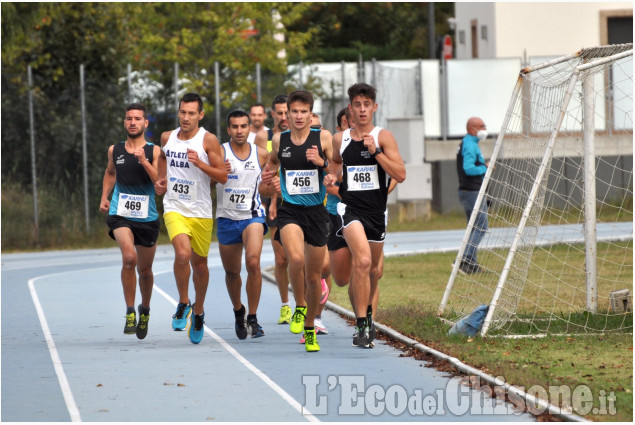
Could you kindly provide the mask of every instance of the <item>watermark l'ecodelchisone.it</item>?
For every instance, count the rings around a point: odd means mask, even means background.
[[[450,379],[445,388],[427,392],[420,388],[408,389],[398,384],[389,385],[367,384],[364,375],[331,375],[322,383],[319,375],[304,375],[301,380],[305,388],[305,402],[303,409],[304,414],[322,415],[327,414],[337,408],[337,415],[380,415],[386,412],[394,416],[408,415],[413,416],[440,416],[448,414],[456,416],[468,415],[519,415],[527,410],[536,415],[545,413],[547,405],[528,402],[515,391],[506,391],[504,377],[497,377],[498,385],[481,384],[479,376],[469,376],[471,388],[463,384],[457,379]],[[530,395],[561,408],[562,413],[583,415],[616,415],[615,405],[616,397],[613,391],[609,392],[601,389],[597,395],[585,384],[572,387],[564,385],[544,387],[535,385],[527,389],[516,387]]]

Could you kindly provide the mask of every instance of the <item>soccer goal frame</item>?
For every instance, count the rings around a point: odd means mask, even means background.
[[[592,314],[598,310],[598,290],[596,208],[596,171],[595,140],[597,131],[595,121],[597,91],[595,85],[595,73],[586,71],[611,64],[633,55],[632,44],[590,48],[533,66],[522,69],[515,85],[507,111],[490,159],[490,165],[487,170],[450,276],[438,310],[438,316],[444,320],[454,285],[460,271],[460,261],[466,248],[480,207],[487,199],[488,186],[506,140],[506,133],[515,110],[520,103],[526,102],[527,91],[527,77],[536,72],[567,62],[576,61],[580,63],[566,76],[569,80],[564,97],[559,103],[559,112],[549,135],[526,201],[518,222],[501,269],[491,299],[480,302],[490,305],[479,335],[486,336],[490,330],[501,301],[501,295],[507,286],[512,265],[516,264],[514,279],[522,281],[516,300],[510,303],[518,303],[529,265],[527,258],[516,258],[520,247],[536,243],[534,228],[540,227],[540,214],[544,207],[546,186],[554,155],[554,149],[573,96],[581,96],[582,111],[581,132],[584,153],[582,157],[583,179],[583,216],[586,293],[585,311]],[[531,114],[523,115],[523,132],[531,132]],[[517,270],[524,268],[519,277]],[[631,100],[632,102],[632,78],[631,74]],[[530,248],[529,257],[534,252]],[[609,105],[607,114],[611,113]],[[470,313],[464,310],[462,314]]]

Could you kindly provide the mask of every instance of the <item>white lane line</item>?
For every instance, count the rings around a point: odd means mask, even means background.
[[[243,365],[258,377],[284,400],[309,421],[312,422],[321,422],[318,418],[311,413],[298,402],[288,393],[263,372],[251,363],[239,353],[228,343],[221,337],[205,325],[204,327],[206,332]],[[176,307],[178,302],[161,289],[155,284],[154,289]],[[156,275],[161,273],[154,273]]]
[[[63,272],[40,276],[29,280],[28,285],[43,331],[51,357],[65,401],[69,413],[73,422],[81,422],[81,418],[66,376],[63,367],[37,294],[34,284],[37,280],[63,274],[67,274],[69,272]],[[222,338],[206,326],[205,327],[206,332],[213,338],[236,359],[258,377],[292,407],[302,415],[310,422],[320,422],[320,420],[298,402],[288,393],[263,372],[251,363]],[[175,307],[177,306],[177,301],[155,284],[152,288],[159,293]],[[155,276],[166,273],[172,272],[172,270],[166,270],[154,273]],[[95,269],[87,269],[83,270],[73,270],[72,273],[83,271],[90,271]]]
[[[29,280],[28,285],[37,313],[45,338],[53,364],[70,417],[72,422],[82,422],[81,417],[63,368],[61,360],[59,356],[41,305],[36,291],[34,286],[34,282],[42,278],[53,276],[51,275],[37,277]]]

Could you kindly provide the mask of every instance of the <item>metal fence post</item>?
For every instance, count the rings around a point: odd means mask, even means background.
[[[85,91],[84,64],[80,64],[80,94],[81,110],[82,132],[83,175],[84,181],[84,194],[85,210],[86,232],[89,233],[90,229],[89,216],[88,193],[87,145],[86,140],[87,133],[86,118],[85,95]]]
[[[221,135],[221,112],[220,89],[220,79],[219,62],[215,61],[214,65],[215,79],[215,106],[216,112],[216,136],[220,141]]]
[[[259,62],[257,63],[256,64],[256,73],[257,93],[257,103],[261,103],[261,67]]]
[[[446,59],[442,57],[440,61],[440,84],[439,88],[440,94],[440,104],[441,130],[442,140],[445,141],[447,140],[449,129],[448,109],[447,86],[448,77],[447,76],[447,64]]]
[[[358,81],[356,82],[366,82],[365,76],[365,72],[363,60],[363,57],[361,53],[359,53],[358,58],[358,65],[357,63],[358,71]]]
[[[174,86],[175,106],[175,110],[177,111],[175,119],[175,123],[177,128],[179,127],[178,113],[179,107],[179,99],[178,92],[179,86],[178,82],[179,76],[179,65],[176,61],[174,64]]]
[[[418,114],[423,115],[423,93],[422,70],[422,59],[418,59],[417,66],[416,84],[417,88],[417,104]]]
[[[129,104],[133,103],[132,92],[132,83],[131,79],[132,67],[130,63],[128,63],[127,66],[127,76],[128,96],[128,102]]]
[[[344,61],[341,61],[341,77],[342,97],[342,102],[346,104],[346,95],[345,66],[346,65]]]
[[[374,87],[376,87],[376,59],[374,58],[372,58],[371,63],[372,64],[371,69],[372,76],[371,77],[371,85]]]
[[[36,162],[35,145],[34,128],[33,93],[32,70],[30,64],[27,68],[28,74],[28,82],[29,94],[28,98],[29,102],[30,137],[31,153],[32,182],[33,192],[34,218],[34,236],[36,245],[39,245],[39,220],[38,207]]]

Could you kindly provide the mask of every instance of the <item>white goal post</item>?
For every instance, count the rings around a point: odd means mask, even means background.
[[[521,70],[501,129],[493,150],[488,169],[438,310],[438,316],[452,324],[482,304],[490,305],[480,335],[535,335],[622,331],[632,332],[632,311],[627,307],[615,310],[615,292],[627,297],[626,306],[632,306],[633,278],[632,251],[633,139],[632,43],[590,48]],[[491,204],[487,210],[489,229],[478,247],[479,272],[463,274],[459,264],[476,221],[476,213],[483,202]]]

